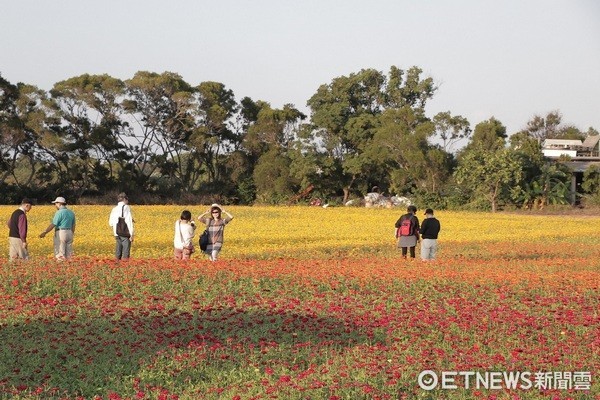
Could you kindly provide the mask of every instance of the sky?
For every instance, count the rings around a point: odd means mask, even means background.
[[[105,0],[101,1],[61,0],[52,1],[0,0],[0,74],[11,83],[24,82],[49,91],[56,82],[83,74],[107,74],[123,80],[131,78],[137,71],[176,72],[192,85],[207,81],[222,82],[240,100],[246,96],[265,101],[278,108],[289,102],[310,115],[306,102],[322,84],[330,84],[334,78],[372,68],[387,73],[392,65],[405,70],[416,65],[439,86],[426,108],[428,117],[444,110],[467,118],[472,126],[493,116],[505,125],[509,134],[519,131],[535,116],[558,110],[562,115],[564,124],[573,125],[584,131],[591,127],[600,130],[600,2],[596,0],[362,0],[253,0],[171,0]]]

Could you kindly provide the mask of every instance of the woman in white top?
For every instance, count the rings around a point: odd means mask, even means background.
[[[185,210],[181,214],[180,219],[175,224],[174,247],[174,257],[178,260],[188,260],[191,258],[191,254],[194,252],[193,239],[195,232],[195,225],[192,219],[191,211]]]

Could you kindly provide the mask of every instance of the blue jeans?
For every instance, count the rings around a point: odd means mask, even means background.
[[[127,259],[130,257],[131,243],[130,238],[119,236],[115,236],[116,243],[115,250],[115,259]]]

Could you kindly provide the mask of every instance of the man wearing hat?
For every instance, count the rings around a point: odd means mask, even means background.
[[[27,220],[27,214],[32,207],[31,200],[24,198],[19,208],[13,212],[10,218],[7,222],[7,225],[9,229],[9,256],[10,260],[21,259],[28,259],[27,236],[27,231],[28,227]]]
[[[421,226],[421,230],[420,231],[422,239],[421,252],[421,257],[423,261],[427,261],[434,260],[437,252],[437,240],[439,232],[441,228],[440,222],[435,218],[433,209],[427,208],[425,211],[425,218]]]
[[[52,222],[45,231],[38,236],[42,239],[48,233],[54,229],[55,230],[54,241],[54,253],[57,260],[64,260],[70,258],[73,253],[73,237],[75,230],[75,224],[76,224],[74,212],[66,207],[66,201],[64,197],[57,197],[52,203],[54,204],[57,210],[54,215]]]
[[[115,260],[128,259],[130,256],[131,247],[134,236],[134,222],[130,206],[129,205],[128,196],[124,193],[119,193],[117,197],[118,203],[112,210],[109,219],[109,224],[112,228],[116,243],[115,248]]]

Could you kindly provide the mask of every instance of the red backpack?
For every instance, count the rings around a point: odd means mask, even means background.
[[[411,236],[413,231],[413,220],[412,216],[410,216],[402,221],[399,230],[399,236]]]

